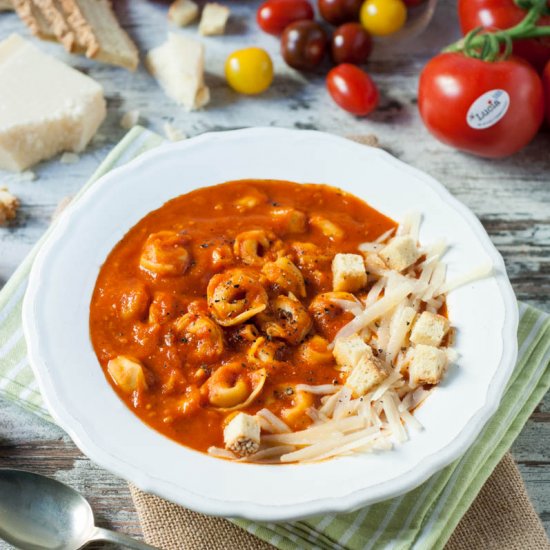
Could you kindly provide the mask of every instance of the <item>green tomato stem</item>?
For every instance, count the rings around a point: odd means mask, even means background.
[[[481,32],[482,29],[475,29],[463,38],[447,47],[442,51],[447,52],[461,52],[469,56],[491,62],[503,58],[500,54],[500,45],[503,43],[509,45],[511,41],[516,40],[541,37],[550,36],[550,26],[537,26],[536,24],[545,10],[547,0],[532,0],[531,7],[527,12],[523,20],[515,26],[508,29],[491,32]],[[510,48],[506,48],[504,58],[508,57],[510,53]]]

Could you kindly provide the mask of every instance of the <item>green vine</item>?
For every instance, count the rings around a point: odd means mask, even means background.
[[[537,26],[537,23],[542,15],[550,14],[550,5],[547,0],[514,0],[515,4],[522,9],[526,10],[526,14],[523,20],[515,26],[508,29],[490,32],[480,27],[472,30],[465,37],[444,49],[445,52],[461,52],[467,56],[490,62],[498,60],[507,59],[511,53],[514,40],[534,38],[550,36],[550,26]]]

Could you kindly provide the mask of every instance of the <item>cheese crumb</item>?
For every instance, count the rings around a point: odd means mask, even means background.
[[[140,116],[140,111],[136,109],[137,110],[131,110],[125,113],[122,117],[120,121],[120,126],[124,129],[129,130],[138,124]]]
[[[36,173],[32,171],[28,170],[25,171],[20,173],[18,179],[18,181],[22,182],[29,181],[35,181],[37,178]]]
[[[10,193],[6,187],[2,187],[0,190],[0,225],[6,225],[8,221],[13,220],[16,216],[17,211],[19,204],[19,200],[15,196]]]
[[[197,18],[199,10],[197,4],[191,0],[175,0],[171,5],[168,11],[168,19],[175,24],[182,27],[188,25]]]
[[[168,96],[189,110],[199,109],[208,103],[210,98],[209,88],[204,84],[203,76],[204,70],[204,49],[203,44],[179,34],[169,33],[168,39],[165,43],[149,52],[146,57],[146,64],[148,69],[157,80]]]
[[[202,14],[199,26],[199,33],[204,36],[220,35],[224,34],[227,21],[230,15],[230,11],[228,7],[222,5],[217,3],[207,3],[204,8]]]
[[[224,442],[227,449],[242,457],[252,455],[258,451],[260,442],[260,424],[258,418],[244,413],[237,413],[226,426],[224,430]]]
[[[60,163],[63,164],[72,164],[77,163],[80,159],[79,155],[78,155],[74,153],[66,152],[61,155],[60,159]]]
[[[164,133],[168,140],[175,142],[183,140],[187,137],[185,133],[178,128],[175,127],[168,122],[165,122],[163,126]]]

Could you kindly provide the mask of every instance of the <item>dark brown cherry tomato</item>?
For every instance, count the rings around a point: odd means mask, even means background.
[[[364,0],[318,0],[319,11],[324,19],[331,24],[336,25],[351,21],[358,21],[360,9]]]
[[[409,8],[418,6],[424,2],[426,0],[403,0],[408,9]]]
[[[257,23],[264,32],[276,35],[280,35],[290,23],[300,20],[312,20],[314,17],[314,11],[312,5],[306,0],[267,0],[258,8],[257,15]]]
[[[281,47],[282,55],[286,63],[292,67],[299,70],[311,70],[320,64],[324,57],[328,40],[327,35],[323,28],[317,22],[305,20],[306,21],[298,21],[287,26],[283,33],[281,40]]]
[[[370,113],[377,107],[379,99],[379,93],[376,86],[368,74],[356,66],[351,64],[344,63],[337,66],[328,73],[326,82],[328,90],[334,101],[343,109],[353,114],[360,116],[364,116]]]
[[[366,62],[372,50],[372,40],[370,34],[364,29],[360,23],[346,23],[335,30],[332,37],[331,46],[332,57],[335,63],[343,63],[362,64]]]

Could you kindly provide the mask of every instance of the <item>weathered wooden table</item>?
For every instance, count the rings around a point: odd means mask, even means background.
[[[103,83],[108,103],[108,117],[100,131],[107,140],[95,142],[75,165],[62,165],[57,158],[35,168],[36,180],[0,172],[0,184],[7,184],[23,203],[16,223],[8,229],[0,229],[0,286],[4,283],[46,228],[59,200],[76,192],[124,133],[118,122],[127,110],[139,109],[143,125],[160,132],[166,120],[191,136],[207,131],[260,125],[315,129],[341,134],[376,134],[382,146],[397,157],[433,175],[477,214],[505,259],[518,298],[550,311],[550,137],[548,130],[513,158],[497,161],[483,160],[460,154],[436,142],[423,127],[416,108],[417,75],[427,59],[458,36],[455,1],[442,0],[431,25],[423,35],[407,44],[385,44],[378,47],[368,68],[383,92],[380,109],[367,119],[356,119],[336,108],[325,91],[322,73],[305,76],[288,69],[280,58],[276,39],[258,32],[254,19],[256,1],[231,2],[233,13],[227,36],[203,39],[207,49],[207,82],[212,90],[212,102],[205,111],[188,114],[168,100],[142,66],[135,74],[65,54],[58,45],[39,43],[42,47]],[[63,431],[0,399],[0,467],[18,467],[53,476],[82,491],[90,499],[100,524],[138,536],[140,529],[125,482],[98,467],[82,455]],[[550,533],[550,395],[536,410],[512,449],[536,508]],[[273,86],[265,95],[249,99],[232,93],[223,82],[223,60],[232,49],[254,44],[261,45],[273,53],[277,76]],[[167,31],[166,4],[144,0],[117,1],[122,21],[138,43],[142,52],[161,42]],[[29,35],[14,13],[0,14],[0,39],[14,32]],[[184,31],[196,35],[196,26]]]

